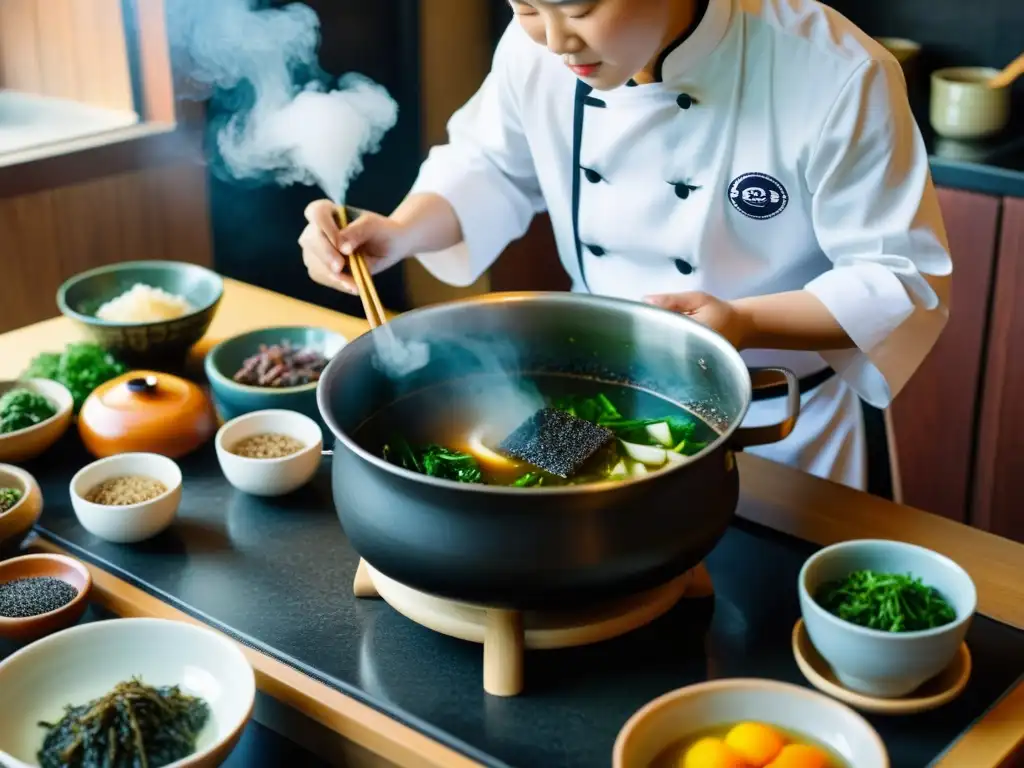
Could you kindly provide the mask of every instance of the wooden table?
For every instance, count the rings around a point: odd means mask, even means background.
[[[978,588],[979,613],[1024,631],[1024,546],[958,523],[840,486],[753,456],[739,456],[744,495],[759,503],[745,505],[745,515],[752,521],[822,546],[853,538],[884,538],[918,543],[953,558],[970,573]],[[351,764],[467,768],[477,763],[373,709],[346,696],[262,653],[242,648],[255,668],[260,689],[355,744]],[[219,340],[249,330],[272,325],[305,324],[329,328],[352,338],[368,330],[365,321],[228,279],[223,302],[205,339],[193,351],[200,356]],[[1022,683],[1010,692],[936,763],[942,768],[987,768],[1001,765],[1024,744],[1024,687]],[[15,378],[36,353],[56,350],[82,335],[70,320],[58,318],[0,335],[0,379]],[[194,619],[104,571],[92,566],[95,600],[121,617],[161,617],[196,623]],[[43,541],[35,546],[50,551],[61,550]]]

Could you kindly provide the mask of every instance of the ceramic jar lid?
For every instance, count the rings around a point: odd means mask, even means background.
[[[90,394],[83,405],[78,418],[79,433],[88,451],[99,458],[126,452],[152,452],[176,459],[192,452],[211,439],[217,428],[216,414],[209,399],[198,385],[173,375],[142,370],[130,372],[104,383]]]

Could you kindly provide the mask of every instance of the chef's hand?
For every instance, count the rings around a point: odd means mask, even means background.
[[[333,214],[335,206],[329,199],[312,202],[306,209],[305,216],[309,223],[298,240],[303,252],[303,261],[312,280],[325,286],[356,295],[357,287],[350,273],[345,270],[348,256],[357,251],[363,254],[371,274],[385,270],[402,260],[409,253],[402,245],[403,227],[391,219],[375,213],[365,213],[343,230],[339,228]]]
[[[646,302],[690,317],[721,334],[737,349],[743,349],[748,333],[746,317],[728,302],[702,292],[684,292],[686,293],[654,295],[645,297]]]

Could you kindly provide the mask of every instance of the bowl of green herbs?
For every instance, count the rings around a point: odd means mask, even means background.
[[[21,374],[21,379],[46,379],[63,385],[72,395],[74,413],[78,413],[89,394],[102,384],[126,372],[127,365],[111,352],[97,343],[89,341],[77,341],[66,344],[62,350],[39,352]]]
[[[805,562],[798,577],[799,598],[803,620],[812,644],[830,666],[839,682],[853,692],[883,698],[897,698],[908,695],[946,668],[956,657],[977,608],[976,587],[966,570],[946,556],[914,544],[889,540],[852,540],[822,548]]]
[[[72,394],[64,385],[54,380],[29,378],[20,380],[0,382],[0,462],[17,464],[36,458],[48,449],[62,437],[69,427],[72,418],[74,402]]]

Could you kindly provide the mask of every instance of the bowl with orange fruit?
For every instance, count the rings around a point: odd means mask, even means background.
[[[613,750],[613,768],[890,768],[886,747],[877,733],[865,719],[848,706],[815,691],[780,681],[736,678],[709,681],[674,690],[645,705],[630,718],[619,733]]]

